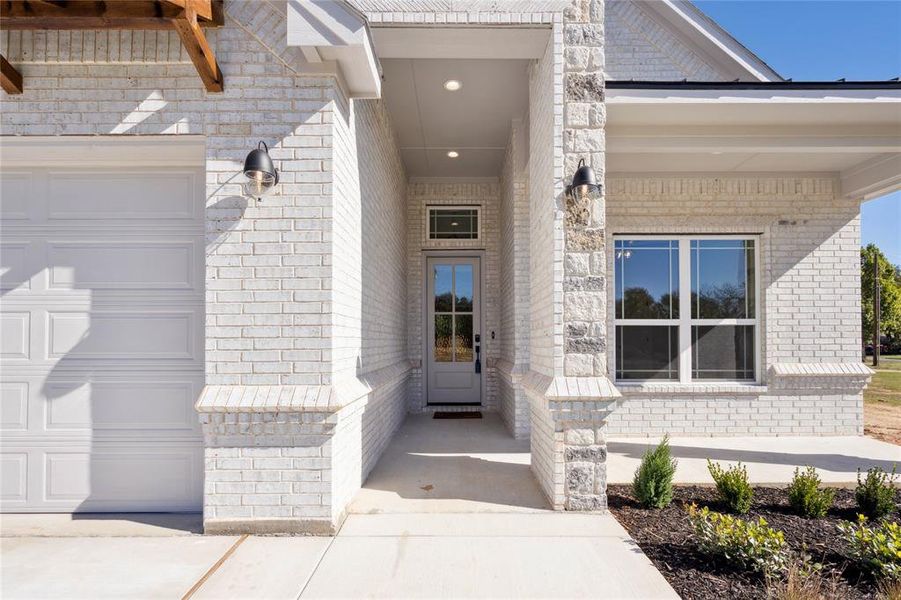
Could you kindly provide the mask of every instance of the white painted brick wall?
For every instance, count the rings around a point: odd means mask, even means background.
[[[727,75],[720,73],[695,51],[679,40],[673,32],[652,19],[635,0],[607,0],[605,7],[606,19],[605,38],[607,79],[665,80],[674,81],[685,79],[696,81],[720,81],[728,79]]]
[[[518,122],[512,129],[505,156],[500,182],[499,248],[500,296],[500,330],[498,372],[498,402],[501,415],[509,431],[517,438],[529,437],[529,407],[520,380],[529,367],[529,256],[528,237],[529,233],[528,178],[517,161],[520,156],[525,156],[527,140],[523,125]]]
[[[729,393],[728,389],[675,393],[634,392],[625,387],[626,403],[610,417],[610,434],[655,435],[659,433],[720,435],[831,434],[859,434],[862,430],[862,403],[859,383],[845,377],[826,390],[786,389],[784,382],[774,389],[771,367],[786,364],[860,364],[859,204],[839,197],[839,183],[831,177],[771,176],[767,177],[608,177],[607,196],[608,238],[619,232],[640,233],[759,233],[760,275],[762,298],[760,320],[762,366],[765,388]],[[612,315],[608,313],[608,337],[613,340]],[[612,260],[608,254],[608,278],[613,279]],[[614,301],[609,291],[608,306]]]
[[[529,198],[530,230],[529,234],[530,288],[530,330],[529,345],[530,369],[552,377],[558,365],[562,371],[562,310],[563,210],[557,206],[556,198],[562,192],[563,166],[562,136],[563,92],[562,25],[556,24],[553,30],[553,38],[543,58],[536,63],[530,74],[530,107]]]

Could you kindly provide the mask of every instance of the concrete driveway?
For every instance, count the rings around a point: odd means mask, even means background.
[[[398,598],[677,598],[674,591],[610,515],[539,513],[378,514],[350,516],[336,537],[248,537],[181,535],[166,537],[11,537],[0,539],[0,595],[6,600],[23,598],[88,599],[193,598],[197,599]]]

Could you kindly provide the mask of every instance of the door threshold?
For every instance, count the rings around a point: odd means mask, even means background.
[[[472,403],[452,403],[448,404],[428,403],[426,405],[427,408],[442,408],[467,407],[483,407],[482,403],[478,402],[474,402]]]

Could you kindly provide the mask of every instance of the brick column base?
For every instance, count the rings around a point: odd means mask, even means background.
[[[221,412],[201,413],[200,418],[205,440],[204,532],[208,534],[266,533],[297,533],[319,535],[332,535],[338,530],[344,517],[344,506],[334,506],[333,482],[336,465],[333,439],[338,417],[336,412],[271,412]]]

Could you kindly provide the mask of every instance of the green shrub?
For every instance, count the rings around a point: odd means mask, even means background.
[[[725,470],[717,463],[714,463],[708,459],[708,469],[715,482],[720,499],[724,502],[730,511],[740,514],[746,514],[750,509],[753,495],[753,491],[748,480],[747,469],[740,463]]]
[[[895,497],[894,481],[896,477],[896,468],[894,465],[890,475],[878,467],[869,469],[863,481],[859,470],[857,479],[858,483],[855,493],[856,500],[861,512],[870,519],[879,519],[891,513],[895,507],[894,497]]]
[[[660,509],[664,508],[672,502],[673,494],[673,479],[677,465],[677,461],[671,457],[668,436],[665,436],[659,445],[645,453],[633,479],[633,493],[644,507]]]
[[[863,515],[858,515],[858,523],[846,522],[838,525],[848,545],[848,555],[851,560],[877,577],[893,580],[901,580],[901,523],[890,521],[881,521],[872,526],[867,525],[867,518]]]
[[[789,563],[790,557],[789,548],[785,541],[783,533],[768,526],[767,522],[762,518],[755,521],[748,521],[729,515],[711,511],[706,507],[699,509],[693,504],[688,507],[688,515],[696,536],[699,548],[705,553],[721,557],[739,567],[771,576],[784,573]]]
[[[790,505],[797,514],[806,517],[820,518],[826,515],[833,502],[835,494],[834,490],[819,488],[821,481],[813,467],[807,467],[803,473],[796,467],[793,479],[788,489],[788,496]]]

